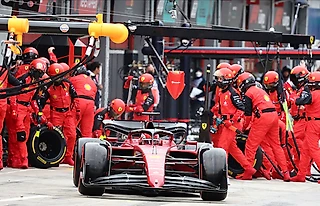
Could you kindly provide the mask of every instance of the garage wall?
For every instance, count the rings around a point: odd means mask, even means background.
[[[117,51],[119,52],[115,54],[111,54],[113,52],[111,51],[110,56],[109,69],[110,69],[109,74],[109,100],[106,101],[109,101],[115,98],[122,98],[123,92],[123,81],[121,78],[119,70],[123,65],[124,61],[124,51]]]

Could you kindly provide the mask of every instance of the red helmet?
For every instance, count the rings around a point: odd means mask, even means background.
[[[309,83],[316,83],[314,82],[320,83],[320,72],[318,71],[314,72],[311,72],[308,77]]]
[[[154,81],[154,77],[150,74],[149,73],[146,73],[142,74],[139,78],[140,88],[144,90],[147,89],[151,89],[153,85]]]
[[[48,69],[50,65],[50,62],[47,58],[43,57],[40,57],[40,59],[41,59],[46,63],[47,67]]]
[[[110,116],[113,118],[117,118],[122,115],[125,110],[125,102],[124,104],[123,100],[119,99],[115,99],[111,101],[110,106]]]
[[[68,71],[70,69],[69,65],[63,62],[59,64],[63,67],[64,71]]]
[[[64,72],[64,70],[62,66],[58,63],[53,63],[55,64],[51,64],[48,70],[48,72],[47,72],[50,77],[55,76],[63,72]]]
[[[312,90],[319,90],[320,88],[320,72],[318,71],[314,71],[316,72],[311,72],[308,77],[309,82],[308,83],[309,88]]]
[[[33,60],[30,64],[30,70],[38,70],[44,73],[46,72],[47,68],[46,63],[40,58]]]
[[[34,48],[33,47],[29,47],[27,48],[23,51],[22,58],[24,62],[33,61],[31,60],[37,59],[39,55],[38,51]]]
[[[250,87],[251,86],[255,85],[255,80],[254,76],[251,73],[245,72],[241,74],[240,74],[237,80],[237,84],[238,88],[242,91],[244,91]]]
[[[216,77],[217,81],[217,85],[221,88],[223,88],[231,84],[233,80],[234,76],[232,71],[230,69],[226,68],[222,68],[220,69],[215,71],[214,76]]]
[[[226,68],[230,69],[231,65],[229,63],[224,62],[222,63],[221,63],[217,66],[216,70],[218,70],[222,68]]]
[[[309,72],[306,67],[302,66],[298,66],[294,67],[291,71],[291,74],[295,75],[298,79],[301,78],[306,78],[309,73]]]
[[[290,79],[295,85],[296,86],[299,88],[303,85],[308,81],[308,76],[310,73],[305,66],[296,66],[291,70],[291,74]]]
[[[276,87],[279,83],[279,74],[277,72],[273,71],[269,71],[264,75],[263,82],[263,83],[267,89],[271,89]]]
[[[230,66],[230,69],[233,73],[236,78],[241,74],[245,71],[244,70],[242,66],[238,64],[234,64]]]

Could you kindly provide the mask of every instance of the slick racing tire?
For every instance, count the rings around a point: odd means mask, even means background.
[[[28,153],[29,164],[34,167],[46,169],[47,168],[59,166],[59,164],[63,159],[66,153],[66,141],[62,132],[58,128],[54,127],[53,130],[50,130],[45,126],[40,127],[38,131],[37,126],[33,126],[30,131],[30,135],[27,143]],[[39,136],[37,135],[37,131],[39,132]]]
[[[230,155],[228,157],[228,175],[231,177],[235,178],[239,175],[243,174],[244,170],[238,162]],[[254,168],[258,171],[262,165],[263,158],[263,154],[261,149],[260,146],[257,150],[254,163]],[[241,139],[237,139],[237,145],[244,154],[246,141],[247,140],[239,138]]]
[[[105,188],[104,187],[92,186],[86,187],[84,183],[89,183],[90,180],[93,180],[99,177],[102,177],[107,175],[108,170],[109,166],[108,155],[108,148],[105,142],[98,143],[96,142],[88,142],[84,144],[83,149],[82,162],[83,166],[82,171],[82,177],[80,177],[79,181],[78,190],[80,194],[90,196],[102,196],[105,190]]]
[[[74,152],[74,159],[73,176],[73,180],[74,186],[78,187],[81,168],[81,158],[83,145],[88,142],[102,142],[100,139],[96,138],[79,138],[76,143],[75,145]]]
[[[222,201],[227,197],[228,185],[227,167],[226,154],[225,150],[218,148],[213,148],[209,149],[205,149],[202,151],[200,151],[200,178],[208,181],[221,188],[217,191],[211,191],[209,192],[203,191],[199,194],[204,201]]]

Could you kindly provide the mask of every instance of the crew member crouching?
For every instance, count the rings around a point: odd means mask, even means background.
[[[154,84],[154,79],[152,75],[147,73],[143,74],[139,77],[139,89],[137,92],[135,100],[135,104],[134,104],[127,106],[126,111],[129,112],[133,112],[133,120],[144,121],[149,121],[149,115],[142,115],[142,112],[152,112],[154,109],[154,96],[152,92],[153,82]]]
[[[102,135],[109,136],[109,134],[104,134],[102,126],[102,122],[103,120],[112,119],[117,119],[122,115],[125,110],[125,103],[120,99],[115,99],[111,101],[107,108],[101,108],[97,110],[94,117],[93,132],[93,137],[98,138],[100,138]]]

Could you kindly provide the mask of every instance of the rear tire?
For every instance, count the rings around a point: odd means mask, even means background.
[[[228,168],[227,170],[226,154],[225,150],[218,148],[211,148],[213,149],[208,149],[203,152],[200,153],[200,164],[201,168],[200,174],[200,178],[208,181],[212,183],[217,186],[220,186],[221,191],[207,192],[204,191],[200,193],[201,198],[205,201],[220,201],[224,200],[227,196],[228,184],[227,174]]]
[[[74,154],[74,158],[73,175],[73,180],[74,186],[78,187],[79,182],[80,172],[82,170],[81,165],[81,157],[83,145],[88,142],[101,142],[101,140],[100,139],[92,138],[79,138],[76,143],[75,145]]]
[[[85,143],[83,147],[82,164],[83,165],[82,172],[82,177],[80,177],[79,186],[78,185],[78,190],[82,195],[93,196],[102,196],[106,188],[102,187],[92,186],[86,187],[83,182],[89,183],[93,180],[100,177],[106,176],[106,175],[108,171],[108,149],[105,143],[88,142],[86,143]]]
[[[28,153],[28,158],[30,165],[37,168],[41,168],[45,169],[47,168],[59,166],[60,163],[63,159],[65,155],[66,151],[66,142],[63,133],[58,128],[54,127],[53,130],[49,130],[46,125],[39,128],[39,136],[36,135],[38,128],[35,126],[30,129],[30,135],[27,143]]]

